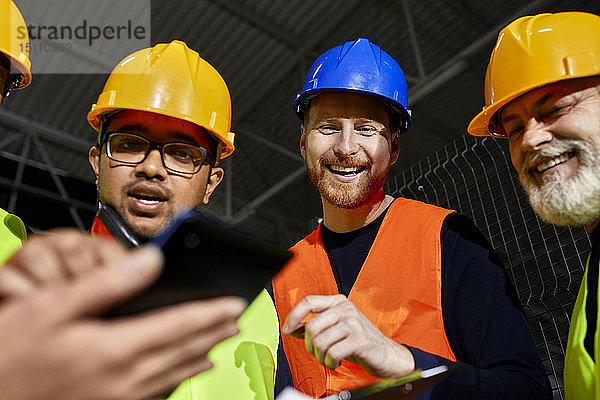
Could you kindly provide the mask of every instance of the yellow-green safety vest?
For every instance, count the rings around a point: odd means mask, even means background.
[[[0,208],[0,266],[2,266],[7,259],[17,250],[21,247],[26,238],[26,230],[22,221],[16,216]]]
[[[586,350],[584,344],[587,328],[587,322],[585,309],[587,294],[587,276],[588,276],[590,256],[589,255],[586,267],[574,308],[570,326],[566,351],[564,374],[565,395],[567,400],[584,400],[595,399],[600,400],[600,305],[598,305],[597,320],[596,330],[594,335],[595,351],[594,359],[592,359]],[[599,265],[594,265],[593,268],[599,268]]]
[[[269,294],[264,289],[238,320],[239,334],[217,345],[209,352],[208,357],[214,366],[211,370],[202,373],[183,382],[170,396],[168,400],[195,400],[218,399],[253,400],[273,400],[277,354],[277,350],[279,339],[279,324],[275,308]]]

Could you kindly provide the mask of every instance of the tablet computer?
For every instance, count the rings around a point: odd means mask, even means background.
[[[352,400],[356,399],[371,400],[414,399],[421,394],[434,386],[442,380],[446,378],[450,371],[448,366],[444,365],[425,370],[418,370],[411,374],[398,379],[385,379],[378,383],[368,386],[350,391],[343,391],[336,395],[336,397],[332,396],[326,399],[345,400]]]
[[[164,269],[158,279],[142,293],[114,308],[108,313],[109,317],[133,314],[186,301],[211,298],[221,296],[234,296],[243,297],[250,303],[294,254],[283,247],[269,243],[229,226],[223,222],[208,218],[196,210],[187,210],[162,232],[149,241],[162,249],[165,261]]]
[[[371,400],[407,400],[416,399],[427,390],[432,388],[442,380],[446,378],[449,373],[457,367],[453,366],[440,366],[425,370],[418,370],[411,374],[398,379],[385,379],[375,384],[360,388],[348,391],[344,391],[324,398],[321,400],[350,400],[354,399]],[[293,389],[292,387],[287,387],[277,396],[276,400],[309,400],[313,398]]]

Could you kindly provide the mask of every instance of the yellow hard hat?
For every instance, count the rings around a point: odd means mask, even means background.
[[[229,91],[224,80],[216,70],[183,42],[175,40],[169,43],[160,43],[153,47],[140,50],[124,58],[114,69],[108,78],[103,90],[87,115],[88,121],[95,130],[100,132],[103,114],[121,110],[136,110],[156,113],[188,121],[206,129],[220,142],[219,150],[221,160],[234,152],[234,133],[230,132],[231,120],[231,100]]]
[[[29,39],[26,24],[22,15],[17,7],[12,0],[0,0],[0,51],[20,73],[20,77],[14,84],[13,89],[20,89],[28,86],[32,79],[31,70],[31,63],[29,59]]]
[[[533,89],[562,80],[600,75],[600,16],[582,12],[564,12],[553,14],[549,13],[523,17],[514,21],[501,31],[491,55],[485,78],[485,106],[481,112],[472,119],[467,131],[473,136],[487,136],[506,137],[505,133],[495,117],[495,113],[511,101]]]

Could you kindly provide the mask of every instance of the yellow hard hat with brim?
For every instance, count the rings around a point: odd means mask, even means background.
[[[29,57],[29,39],[27,31],[27,27],[23,17],[19,10],[12,0],[0,0],[0,51],[9,61],[14,69],[19,70],[19,76],[11,89],[21,89],[29,85],[32,79],[31,68],[31,63]],[[14,70],[10,73],[15,74]]]
[[[470,134],[476,136],[485,136],[506,137],[504,130],[496,120],[496,113],[513,100],[534,89],[563,80],[600,75],[600,16],[583,12],[563,12],[554,14],[547,13],[519,18],[511,23],[500,32],[497,42],[492,52],[485,78],[485,106],[481,112],[473,118],[467,129]]]
[[[103,115],[121,110],[138,110],[160,114],[188,121],[209,131],[220,143],[220,158],[223,159],[234,152],[234,133],[230,132],[231,120],[231,100],[229,91],[224,80],[216,70],[183,42],[175,40],[169,43],[160,43],[153,47],[140,50],[124,58],[114,69],[108,78],[104,88],[96,103],[92,105],[87,117],[88,121],[95,130],[100,132]]]

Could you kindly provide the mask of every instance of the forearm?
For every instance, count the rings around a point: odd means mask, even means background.
[[[527,362],[520,363],[513,360],[499,360],[498,364],[484,368],[460,361],[455,362],[426,352],[416,348],[408,347],[412,354],[415,361],[415,368],[424,370],[442,365],[451,365],[455,367],[447,379],[437,385],[430,396],[422,399],[441,400],[452,399],[463,400],[496,399],[513,400],[517,399],[538,400],[546,400],[551,398],[543,375],[540,375],[540,371],[529,366]]]

